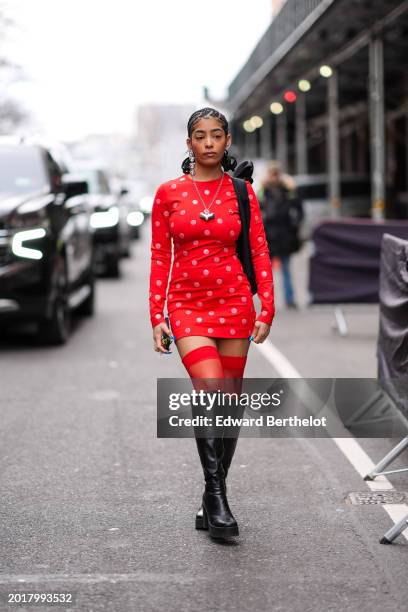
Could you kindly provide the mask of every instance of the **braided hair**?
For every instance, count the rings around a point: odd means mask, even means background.
[[[194,112],[190,117],[187,124],[187,128],[188,136],[191,137],[194,126],[200,119],[214,117],[220,122],[222,128],[227,135],[229,132],[228,122],[226,118],[222,113],[211,107],[205,107]],[[225,171],[234,170],[238,161],[225,150],[224,155],[221,161],[221,165]],[[184,174],[189,173],[189,162],[190,164],[189,156],[182,161],[181,167]]]

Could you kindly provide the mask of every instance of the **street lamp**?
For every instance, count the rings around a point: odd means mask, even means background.
[[[259,116],[255,116],[251,117],[250,121],[252,125],[255,129],[258,128],[260,128],[263,124],[263,119]]]
[[[270,106],[270,110],[272,114],[278,115],[282,113],[284,109],[283,105],[279,102],[272,102]]]
[[[246,132],[252,132],[256,129],[251,120],[247,120],[243,122],[243,127]]]
[[[332,68],[330,66],[326,65],[322,65],[319,70],[321,76],[325,78],[328,78],[332,76],[333,72]]]
[[[309,91],[311,89],[311,85],[309,81],[305,79],[301,79],[300,81],[299,79],[298,86],[299,90],[305,93]]]

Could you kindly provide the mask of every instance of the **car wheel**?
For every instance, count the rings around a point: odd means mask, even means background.
[[[62,257],[58,259],[57,265],[55,295],[52,307],[51,317],[42,319],[39,323],[38,330],[39,336],[41,340],[48,344],[64,344],[68,338],[71,326],[71,315],[68,300],[68,284],[67,269],[65,259]]]
[[[78,314],[86,316],[90,316],[94,315],[95,311],[95,273],[93,269],[91,269],[88,275],[88,279],[87,283],[90,287],[90,292],[86,299],[81,303],[77,309]]]
[[[121,276],[120,263],[120,257],[117,255],[113,255],[107,259],[106,266],[106,270],[107,274],[111,277],[118,278]]]

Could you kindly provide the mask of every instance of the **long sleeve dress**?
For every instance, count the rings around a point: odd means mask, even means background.
[[[151,259],[149,297],[150,318],[152,327],[164,321],[164,309],[166,301],[171,330],[176,340],[185,336],[200,335],[211,337],[248,338],[252,331],[256,320],[271,324],[275,313],[272,269],[258,200],[250,182],[246,181],[251,208],[250,243],[262,312],[256,313],[250,285],[236,252],[236,241],[241,230],[241,223],[237,199],[230,175],[225,172],[216,200],[212,201],[221,179],[194,181],[206,206],[212,204],[209,211],[215,213],[215,217],[207,221],[199,217],[204,208],[189,174],[183,175],[159,185],[154,198],[151,216]]]

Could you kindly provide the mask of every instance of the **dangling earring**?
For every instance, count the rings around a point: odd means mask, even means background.
[[[192,175],[196,174],[195,173],[195,157],[194,153],[192,149],[189,149],[189,173]]]

